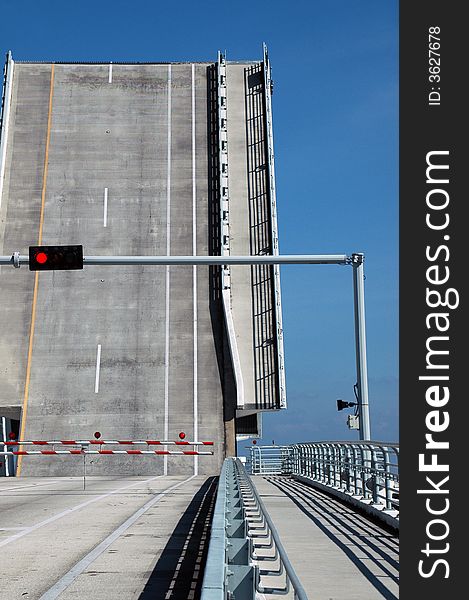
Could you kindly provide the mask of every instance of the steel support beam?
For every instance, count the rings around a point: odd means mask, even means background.
[[[84,266],[93,265],[209,265],[265,265],[288,264],[350,264],[352,259],[343,253],[334,255],[316,255],[250,256],[83,256]],[[29,264],[29,256],[16,253],[10,256],[0,256],[0,265],[10,265],[18,267]]]

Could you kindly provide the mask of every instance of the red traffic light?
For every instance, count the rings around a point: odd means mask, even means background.
[[[44,252],[38,252],[35,257],[37,262],[40,264],[45,264],[47,261],[48,257],[46,253]]]
[[[9,439],[12,440],[16,439],[16,435],[15,432],[11,431],[9,434]]]
[[[101,437],[101,433],[98,431],[97,431],[94,433],[94,437],[97,439],[99,439]]]
[[[181,440],[185,439],[186,435],[184,432],[180,432],[179,435],[179,437]]]
[[[258,443],[257,442],[254,438],[252,441],[252,445],[253,443],[254,445]]]
[[[40,270],[60,270],[83,269],[83,247],[80,245],[71,245],[67,246],[29,246],[29,270],[33,271]]]

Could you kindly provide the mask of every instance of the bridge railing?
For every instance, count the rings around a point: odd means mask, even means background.
[[[361,441],[357,442],[319,442],[303,443],[286,446],[250,446],[250,454],[247,464],[250,473],[254,475],[272,475],[287,474],[306,479],[376,507],[392,512],[394,516],[398,516],[399,506],[399,445],[391,443]]]
[[[353,496],[360,496],[366,501],[370,501],[374,504],[381,504],[390,510],[397,510],[399,506],[399,446],[395,444],[390,444],[378,442],[323,442],[292,445],[290,457],[292,474],[304,476],[321,483],[329,487],[344,491]]]
[[[255,488],[240,461],[236,459],[228,458],[224,462],[220,477],[211,532],[210,542],[202,587],[201,600],[229,600],[233,598],[242,598],[246,600],[253,600],[261,594],[283,595],[300,600],[307,600],[307,596],[293,569],[275,528]]]
[[[250,447],[250,454],[248,457],[246,467],[250,474],[258,475],[262,474],[267,475],[284,474],[290,472],[291,466],[291,446],[271,445],[273,446],[254,446]]]

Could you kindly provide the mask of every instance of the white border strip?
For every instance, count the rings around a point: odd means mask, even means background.
[[[235,375],[237,392],[237,408],[242,408],[244,405],[244,384],[241,370],[241,366],[238,349],[231,307],[230,290],[228,289],[223,289],[222,292],[223,305],[228,335],[228,341]]]
[[[165,305],[165,375],[164,398],[164,439],[168,439],[169,435],[169,363],[170,337],[170,268],[167,264],[166,270]],[[166,254],[170,257],[171,211],[171,86],[172,78],[171,65],[168,65],[168,81],[167,116],[168,120],[167,127],[167,181],[166,224]],[[164,475],[168,475],[168,464],[167,457],[165,454],[164,459]],[[167,450],[166,445],[163,449]]]
[[[197,300],[197,266],[194,265],[192,270],[193,288],[193,438],[198,440],[198,323]],[[192,250],[193,256],[197,256],[197,221],[196,200],[197,196],[196,181],[196,131],[195,122],[196,114],[195,109],[196,105],[195,90],[195,66],[193,63],[191,67],[192,83],[192,222]],[[194,475],[198,475],[198,456],[194,456]]]
[[[5,66],[6,72],[6,78],[4,92],[3,118],[0,145],[0,206],[1,208],[6,160],[6,151],[8,135],[12,87],[14,62],[12,58],[11,52],[8,52]]]

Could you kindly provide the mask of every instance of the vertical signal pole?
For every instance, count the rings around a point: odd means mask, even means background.
[[[355,329],[356,358],[358,397],[359,419],[359,436],[360,440],[371,440],[369,412],[368,387],[366,345],[365,312],[364,291],[364,266],[363,268],[364,256],[362,253],[352,254],[354,301]]]

